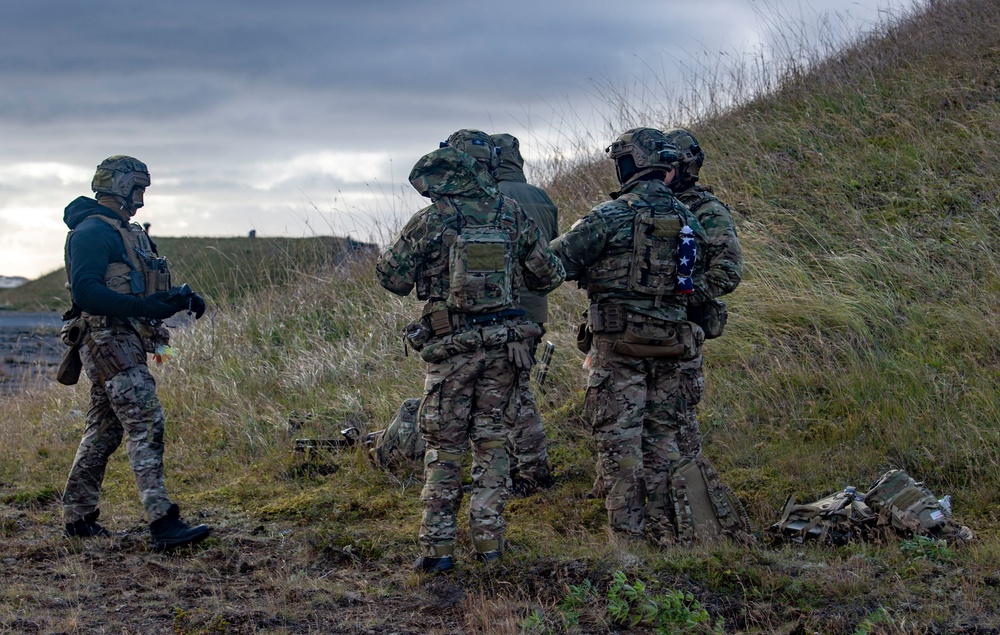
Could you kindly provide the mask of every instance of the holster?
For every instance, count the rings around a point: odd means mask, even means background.
[[[56,380],[61,384],[69,386],[78,383],[82,369],[82,363],[79,350],[88,329],[87,321],[77,316],[65,322],[60,332],[60,337],[68,347],[64,352],[59,366],[56,372]]]

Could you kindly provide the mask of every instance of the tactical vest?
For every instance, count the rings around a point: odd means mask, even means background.
[[[626,194],[618,200],[626,203],[634,213],[632,240],[632,245],[611,245],[603,258],[589,268],[581,281],[581,286],[587,289],[588,293],[620,293],[625,292],[655,297],[671,295],[677,291],[679,241],[683,227],[695,227],[699,225],[693,215],[685,209],[680,209],[672,204],[652,204],[633,194]]]
[[[110,262],[105,273],[105,285],[111,290],[121,294],[143,297],[156,293],[171,290],[171,281],[167,258],[158,256],[144,229],[135,222],[125,226],[114,220],[99,214],[95,214],[86,218],[97,218],[107,223],[117,230],[122,237],[124,249],[122,254],[126,262]],[[65,245],[65,265],[67,276],[67,288],[71,290],[71,265],[68,252],[69,242],[74,230],[68,233]]]
[[[433,242],[437,245],[422,266],[416,278],[416,293],[419,300],[444,300],[450,310],[460,313],[488,313],[511,306],[515,300],[516,251],[519,235],[517,220],[508,212],[502,196],[498,202],[496,211],[486,223],[470,225],[468,216],[461,213],[448,196],[435,202],[443,217],[452,221],[443,227],[441,233]]]
[[[704,187],[696,186],[695,188],[675,195],[675,197],[690,209],[694,213],[703,205],[709,202],[716,202],[728,209],[730,208],[715,196],[711,191]]]

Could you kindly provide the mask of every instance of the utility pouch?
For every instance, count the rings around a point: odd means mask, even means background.
[[[105,285],[114,292],[126,295],[134,294],[132,273],[139,273],[133,271],[129,264],[119,262],[109,263],[105,277]]]
[[[620,338],[613,343],[612,350],[620,354],[633,357],[673,357],[685,361],[696,358],[700,353],[705,334],[699,325],[688,322],[658,324],[647,321],[646,322],[630,324]]]
[[[429,321],[432,336],[439,337],[452,333],[453,330],[449,313],[447,310],[439,310],[431,313],[426,316]]]
[[[626,329],[626,311],[621,305],[611,304],[591,304],[589,308],[589,323],[594,333],[620,333]]]
[[[429,342],[419,352],[421,358],[427,363],[439,363],[455,355],[474,351],[483,345],[483,338],[479,329],[473,329],[468,331],[447,335],[442,338]]]
[[[424,319],[420,319],[406,325],[403,329],[403,334],[404,342],[414,351],[420,352],[431,338],[431,330],[426,324]]]
[[[722,336],[728,317],[727,307],[724,301],[714,299],[699,305],[689,306],[687,312],[688,320],[698,325],[703,329],[706,340]]]

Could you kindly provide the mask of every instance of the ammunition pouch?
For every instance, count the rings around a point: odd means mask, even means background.
[[[619,339],[615,340],[611,349],[618,354],[634,357],[648,357],[652,358],[671,357],[686,361],[696,358],[700,354],[705,335],[700,326],[691,322],[671,323],[632,315],[627,327]]]
[[[516,320],[497,318],[497,321],[489,320],[481,322],[467,321],[465,330],[456,331],[439,338],[429,339],[419,352],[422,359],[429,363],[439,363],[455,355],[472,352],[482,348],[491,348],[542,336],[542,330],[539,325],[523,318]],[[474,320],[484,316],[474,316]]]
[[[139,338],[132,332],[112,332],[101,333],[98,337],[94,337],[93,332],[89,333],[84,342],[88,348],[98,372],[98,378],[102,384],[121,372],[146,364],[146,352]]]
[[[727,305],[717,298],[701,304],[689,306],[687,310],[688,321],[695,323],[703,329],[705,340],[712,339],[722,336],[728,317]]]
[[[593,333],[618,333],[622,332],[626,329],[628,317],[626,310],[623,306],[616,304],[595,304],[590,305],[588,312],[588,323]]]
[[[59,366],[56,373],[56,380],[62,385],[75,385],[79,380],[82,369],[82,363],[79,350],[88,330],[88,324],[84,319],[78,316],[65,322],[60,332],[61,339],[68,347],[64,352]]]

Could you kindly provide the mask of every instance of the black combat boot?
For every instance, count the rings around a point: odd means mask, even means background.
[[[419,573],[433,574],[450,570],[454,567],[452,555],[450,555],[440,557],[422,556],[417,559],[414,564],[414,570]]]
[[[65,537],[72,537],[89,538],[94,537],[112,537],[112,533],[96,522],[101,510],[97,509],[82,518],[72,523],[65,523]]]
[[[156,551],[168,551],[182,546],[195,544],[208,537],[212,529],[204,524],[192,527],[179,518],[179,506],[172,504],[166,515],[150,524],[151,546]]]

